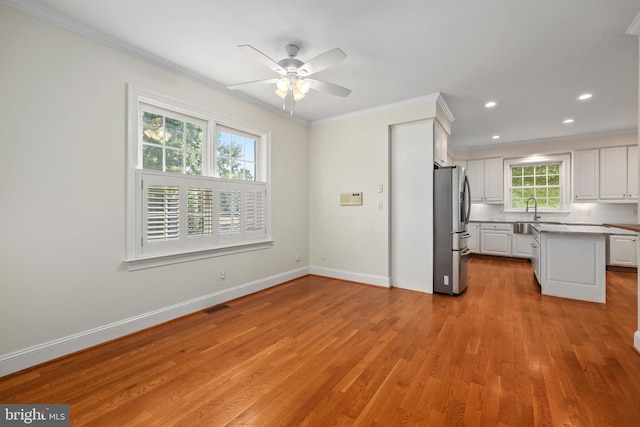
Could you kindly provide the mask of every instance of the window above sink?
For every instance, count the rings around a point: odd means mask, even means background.
[[[504,160],[505,186],[505,211],[518,212],[525,212],[527,208],[526,202],[534,197],[538,212],[563,212],[567,210],[567,205],[570,201],[570,154],[560,154],[559,155],[529,156]],[[533,215],[534,203],[530,202],[529,212]]]

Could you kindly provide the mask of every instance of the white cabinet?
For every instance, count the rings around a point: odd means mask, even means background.
[[[624,146],[587,150],[574,151],[573,172],[573,198],[575,202],[593,201],[612,202],[621,202],[636,201],[638,197],[638,181],[637,146]]]
[[[614,147],[612,148],[600,149],[600,199],[627,199],[627,147]]]
[[[440,166],[447,166],[447,158],[448,140],[448,136],[446,132],[438,123],[439,122],[434,122],[434,162]]]
[[[638,146],[628,146],[627,149],[627,198],[631,200],[638,200]]]
[[[468,160],[467,163],[467,175],[470,183],[471,191],[471,202],[476,203],[484,203],[484,160]]]
[[[539,233],[534,229],[532,236],[532,252],[531,261],[534,272],[535,277],[539,284],[541,282],[541,271],[540,266],[542,251],[541,253],[540,237]]]
[[[480,248],[480,224],[476,223],[469,223],[468,226],[468,231],[471,236],[468,242],[468,249],[474,253],[478,253]]]
[[[482,223],[480,227],[480,239],[481,253],[486,254],[506,256],[511,256],[512,230],[512,224],[508,223]]]
[[[575,201],[597,200],[599,197],[599,150],[587,150],[575,151],[573,157],[573,192]]]
[[[609,243],[607,265],[635,267],[637,266],[636,257],[636,244],[637,236],[633,235],[609,235]]]
[[[522,258],[532,258],[532,251],[533,239],[531,235],[525,234],[518,234],[514,233],[512,236],[512,256]]]
[[[504,176],[503,169],[503,158],[492,158],[494,159],[471,160],[467,161],[467,168],[471,191],[471,201],[475,203],[503,203]]]

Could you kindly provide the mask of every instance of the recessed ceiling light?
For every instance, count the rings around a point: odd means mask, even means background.
[[[570,124],[574,122],[574,119],[568,118],[570,119],[566,119],[562,122],[565,124]]]
[[[586,100],[591,98],[592,96],[592,94],[590,93],[585,93],[581,95],[576,99],[581,100]]]
[[[493,134],[492,139],[496,140],[500,138],[500,135],[494,135]]]
[[[490,101],[486,103],[485,102],[485,107],[488,108],[492,108],[496,106],[497,104],[498,103],[494,101]]]

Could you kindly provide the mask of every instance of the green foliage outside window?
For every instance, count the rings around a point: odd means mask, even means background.
[[[539,209],[559,209],[561,196],[560,191],[560,163],[520,166],[511,166],[511,208],[518,209],[526,208],[526,200],[532,197],[536,198]]]
[[[144,111],[143,113],[142,156],[143,169],[194,175],[202,175],[202,150],[203,128],[193,123]]]

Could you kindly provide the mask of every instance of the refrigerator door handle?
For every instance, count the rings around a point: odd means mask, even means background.
[[[468,178],[468,177],[465,173],[465,182],[464,180],[465,188],[465,201],[467,205],[467,207],[464,224],[469,224],[471,205],[471,200],[470,202],[471,195],[470,184]]]
[[[464,232],[466,233],[460,235],[460,239],[467,239],[471,238],[471,234],[467,232]]]
[[[467,248],[465,248],[462,252],[461,250],[460,256],[466,256],[470,254],[471,254],[471,250]]]

